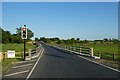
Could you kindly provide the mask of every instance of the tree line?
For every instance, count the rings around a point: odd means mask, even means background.
[[[50,44],[54,43],[52,44],[56,43],[54,44],[60,44],[73,45],[76,43],[87,43],[100,44],[98,43],[103,44],[103,43],[110,44],[111,43],[116,44],[120,41],[119,40],[114,38],[110,39],[112,38],[105,38],[102,40],[92,40],[94,41],[88,40],[80,40],[80,38],[75,38],[77,39],[73,38],[69,39],[65,40],[66,39],[61,39],[57,37],[51,38],[42,37],[38,38],[35,38],[35,41],[44,41],[46,43]]]
[[[0,26],[0,43],[5,43],[3,44],[8,43],[19,43],[17,44],[23,43],[23,39],[21,37],[21,26],[20,28],[16,28],[16,32],[17,33],[13,34],[9,31],[7,31],[3,30]],[[31,39],[34,35],[34,34],[30,29],[27,29],[28,35],[28,39],[25,41],[31,41],[31,40],[30,37]]]

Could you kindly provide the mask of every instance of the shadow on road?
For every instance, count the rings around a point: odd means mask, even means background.
[[[65,58],[63,57],[58,55],[50,54],[46,54],[44,55],[51,56],[61,58]]]

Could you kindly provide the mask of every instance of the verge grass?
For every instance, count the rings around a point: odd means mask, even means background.
[[[7,50],[15,50],[17,52],[22,52],[24,49],[24,44],[20,44],[12,43],[14,44],[10,43],[8,44],[1,44],[0,46],[2,46],[2,52],[7,52]],[[32,49],[36,47],[35,45],[28,43],[26,45],[26,49],[27,51],[30,47]]]
[[[16,62],[23,60],[20,58],[5,58],[7,59],[4,58],[2,62],[2,68],[3,66],[2,71],[4,76],[5,72],[9,70],[12,66],[16,64]],[[23,52],[24,48],[24,44],[20,44],[12,43],[14,44],[10,43],[8,44],[1,44],[0,47],[2,47],[2,51],[1,49],[2,52],[7,52],[7,50],[15,50],[17,52]],[[28,49],[33,49],[37,46],[30,43],[27,43],[26,46],[26,51],[28,51]],[[16,56],[22,56],[20,54],[16,54]]]

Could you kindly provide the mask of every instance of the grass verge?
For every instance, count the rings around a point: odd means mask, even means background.
[[[2,62],[2,71],[3,75],[13,66],[17,63],[16,62],[23,60],[20,58],[5,58],[7,59],[4,58]],[[20,44],[12,43],[14,44],[10,43],[8,44],[1,44],[0,47],[2,47],[2,51],[3,53],[8,51],[6,50],[15,50],[16,53],[19,52],[22,53],[24,49],[24,44]],[[26,51],[28,52],[29,49],[32,49],[36,48],[36,45],[30,44],[32,43],[27,43],[26,46]],[[16,54],[16,56],[16,57],[20,57],[22,55],[20,54]]]
[[[1,44],[0,46],[2,46],[2,52],[6,52],[8,50],[15,50],[16,52],[20,52],[24,50],[24,44],[20,44],[12,43],[14,44],[10,43],[8,44]],[[30,49],[28,48],[32,49],[36,47],[36,45],[31,44],[27,43],[26,46],[26,50]]]

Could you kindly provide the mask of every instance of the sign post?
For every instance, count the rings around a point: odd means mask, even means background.
[[[24,62],[26,58],[26,39],[24,39],[24,60],[23,58]]]
[[[25,24],[21,29],[21,36],[23,40],[24,38],[24,56],[23,60],[25,61],[26,57],[26,45],[27,33],[27,28]]]

